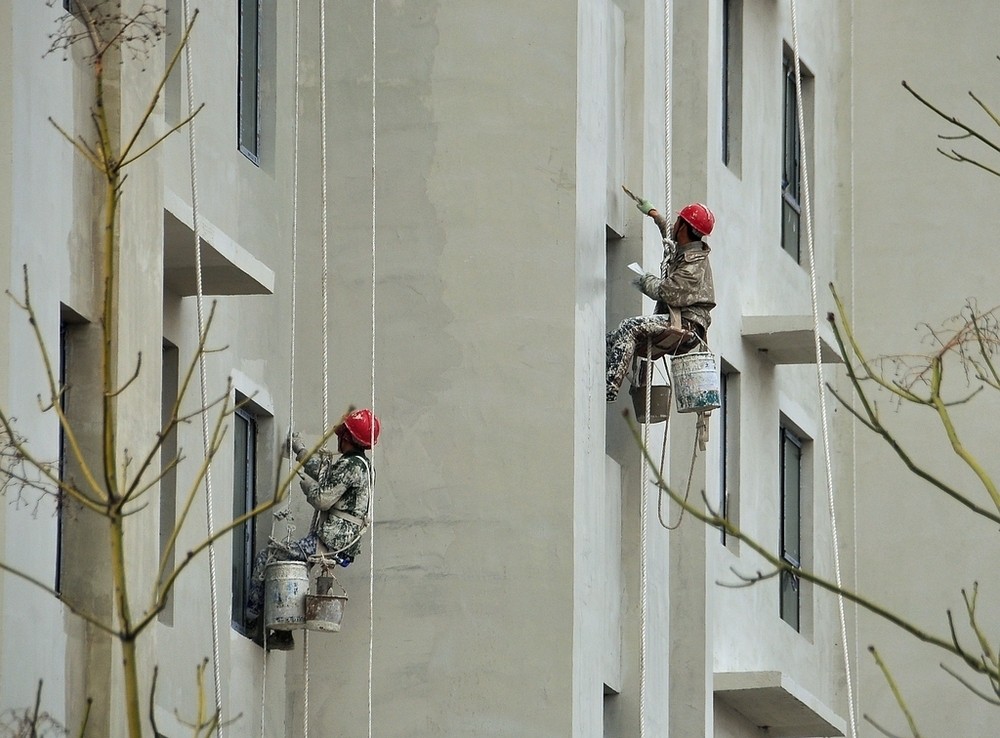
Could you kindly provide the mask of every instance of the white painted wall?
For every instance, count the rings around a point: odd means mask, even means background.
[[[436,2],[379,4],[376,72],[376,318],[371,325],[371,8],[328,6],[329,404],[323,410],[318,5],[303,2],[294,363],[291,358],[294,17],[281,11],[263,39],[275,58],[261,69],[272,88],[262,120],[265,143],[259,168],[236,151],[236,16],[225,3],[203,7],[193,38],[195,102],[207,102],[196,122],[199,214],[275,274],[274,295],[219,298],[207,367],[210,397],[223,392],[230,376],[269,395],[273,416],[261,441],[270,465],[289,424],[314,437],[350,403],[375,406],[383,421],[374,532],[362,557],[339,577],[351,596],[342,633],[309,636],[309,723],[342,734],[362,734],[367,725],[369,622],[373,617],[373,722],[377,735],[638,735],[640,503],[649,510],[646,725],[651,734],[753,735],[729,712],[715,720],[713,670],[782,669],[836,710],[844,708],[834,602],[814,594],[811,634],[793,634],[778,619],[774,586],[734,591],[714,587],[732,564],[754,566],[690,520],[669,535],[656,522],[656,495],[640,496],[639,454],[620,414],[626,400],[602,409],[600,337],[608,325],[646,308],[628,283],[627,262],[659,263],[661,239],[629,203],[620,217],[608,193],[627,183],[655,201],[664,199],[663,4],[654,0],[530,3]],[[776,369],[742,344],[740,316],[808,310],[808,276],[777,245],[781,41],[791,36],[784,6],[745,1],[742,176],[737,178],[719,162],[719,6],[692,1],[675,4],[673,206],[703,198],[720,216],[712,254],[719,297],[712,347],[742,372],[741,520],[764,540],[776,540],[777,423],[780,411],[820,439],[813,369]],[[11,223],[10,274],[20,259],[60,265],[44,310],[52,332],[59,298],[88,309],[92,282],[78,262],[90,226],[37,201],[86,205],[87,189],[70,153],[41,122],[48,115],[79,120],[86,95],[70,64],[28,52],[48,30],[51,14],[19,5],[10,12],[15,47],[0,50],[4,69],[16,63],[10,131],[14,180],[25,187],[0,190],[0,224]],[[179,346],[183,366],[198,336],[194,299],[160,294],[158,230],[165,202],[191,202],[187,139],[174,136],[130,183],[127,211],[126,366],[137,348],[156,358],[162,336]],[[294,653],[268,655],[264,705],[262,652],[229,628],[229,542],[216,549],[225,716],[243,715],[231,732],[300,735],[305,725],[302,633]],[[800,19],[804,60],[816,74],[816,208],[820,285],[833,278],[838,234],[847,203],[838,198],[847,133],[833,113],[843,96],[845,49],[834,10],[804,6]],[[203,555],[177,582],[173,625],[158,624],[143,653],[161,667],[155,709],[166,734],[181,730],[170,715],[195,701],[194,667],[212,651],[208,562]],[[8,678],[29,646],[16,627],[25,614],[42,624],[36,637],[61,644],[41,673],[54,682],[92,652],[63,635],[63,612],[46,599],[21,610],[22,587],[3,577],[0,674]],[[52,540],[51,519],[30,520],[6,507],[2,541],[11,557],[30,534]],[[668,475],[674,485],[686,483],[694,419],[674,417]],[[212,503],[217,526],[231,515],[232,451],[227,441],[213,469]],[[829,572],[822,464],[814,462],[814,561]],[[37,365],[11,362],[3,396],[17,408],[31,406]],[[136,436],[150,432],[159,391],[147,382],[126,410]],[[718,463],[715,438],[696,468],[692,494],[715,488]],[[125,121],[139,113],[140,66],[127,63]],[[29,703],[32,684],[3,677],[0,706]],[[180,551],[204,536],[205,496],[200,492]],[[5,325],[10,354],[27,355],[30,343],[14,314]],[[609,104],[624,95],[619,148],[609,146]],[[156,118],[184,101],[184,75],[168,87]],[[131,542],[144,572],[157,552],[152,534]],[[182,432],[178,443],[193,458],[202,446],[196,422]],[[310,517],[298,495],[292,505],[300,536]],[[624,238],[606,243],[605,223],[619,221]],[[374,606],[368,600],[371,546],[375,547]],[[611,90],[609,68],[621,64],[622,90]],[[141,522],[143,531],[158,530],[155,506]],[[177,476],[179,491],[192,481],[190,465]],[[372,330],[375,336],[375,389],[371,387]],[[622,491],[617,507],[608,485]]]
[[[953,13],[929,5],[917,13],[904,12],[900,3],[855,7],[854,150],[854,319],[861,342],[871,354],[926,352],[919,323],[937,325],[960,311],[967,297],[975,298],[984,310],[997,302],[992,264],[996,229],[995,212],[1000,180],[971,166],[949,162],[934,150],[939,146],[974,153],[978,147],[936,138],[954,132],[910,96],[899,84],[904,79],[934,103],[988,132],[996,130],[966,92],[982,93],[988,105],[997,65],[994,28],[1000,19],[996,5],[976,3]],[[997,551],[995,526],[980,521],[902,468],[900,461],[862,428],[856,429],[859,577],[861,589],[935,634],[948,635],[945,610],[963,611],[960,589],[981,581],[979,608],[987,625],[995,617],[1000,601],[991,583]],[[972,695],[938,668],[939,662],[955,663],[936,649],[918,643],[872,616],[859,618],[861,643],[878,646],[925,734],[987,735],[995,730],[995,709]],[[915,458],[989,508],[993,506],[971,476],[951,454],[944,436],[929,413],[886,409],[885,417]],[[953,411],[959,432],[995,479],[992,424],[997,407],[989,394]],[[866,657],[861,670],[861,708],[887,725],[904,724],[876,666]],[[950,396],[959,396],[965,389],[956,367],[945,376],[955,383]]]

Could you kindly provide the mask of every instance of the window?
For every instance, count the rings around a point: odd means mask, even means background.
[[[260,112],[260,0],[239,0],[238,123],[238,140],[239,150],[255,164],[259,166]]]
[[[781,189],[782,203],[781,237],[783,249],[800,262],[801,169],[800,164],[800,136],[798,126],[798,101],[795,78],[795,67],[792,59],[786,54],[783,59],[784,85],[783,112],[783,163]]]
[[[94,410],[93,406],[95,383],[92,378],[95,366],[93,362],[94,336],[89,334],[86,319],[65,304],[60,304],[60,321],[57,371],[60,394],[59,399],[60,409],[70,427],[80,428]],[[85,526],[81,519],[81,507],[61,490],[56,489],[56,524],[54,590],[62,594],[71,582],[67,575],[73,573],[74,557],[67,555],[88,532],[81,533]],[[58,452],[56,473],[61,481],[71,483],[79,474],[79,464],[69,450],[65,430],[60,422],[58,433]]]
[[[164,572],[167,576],[174,567],[176,547],[168,549],[176,524],[176,470],[174,463],[178,453],[176,428],[163,439],[160,451],[160,467],[161,473],[159,499],[159,549],[161,560],[166,557]],[[166,426],[172,416],[173,408],[177,398],[179,375],[179,349],[164,339],[162,354],[161,385],[161,428]],[[173,625],[173,599],[172,592],[168,592],[164,608],[159,613],[159,620],[166,625]]]
[[[234,519],[245,514],[256,506],[258,424],[256,416],[242,405],[234,411],[234,434],[233,511]],[[246,605],[255,551],[255,520],[251,519],[232,530],[232,627],[245,635],[249,632]],[[243,397],[237,395],[237,401],[243,401]]]
[[[801,220],[804,206],[803,171],[802,151],[803,143],[809,161],[811,162],[811,132],[813,113],[813,76],[800,61],[802,101],[797,98],[795,63],[790,49],[786,49],[783,59],[783,144],[781,192],[782,201],[781,232],[782,248],[798,262],[802,264],[801,233],[803,227]],[[800,131],[798,123],[800,105],[802,106],[803,130]]]
[[[782,560],[797,569],[802,566],[802,483],[803,440],[788,427],[782,427],[780,434],[781,503],[780,546]],[[780,576],[780,614],[782,619],[798,631],[801,627],[801,580],[795,573],[783,569]]]
[[[62,391],[59,398],[60,410],[66,418],[68,398],[67,379],[68,345],[67,337],[69,325],[64,315],[60,322],[60,329],[58,375],[58,386]],[[58,491],[57,516],[56,565],[54,585],[54,591],[61,593],[62,589],[63,557],[65,545],[65,512],[64,508],[65,496],[60,488]],[[67,477],[67,453],[65,432],[61,422],[59,428],[58,453],[58,478],[63,482]]]
[[[739,486],[739,401],[740,375],[731,366],[723,364],[720,380],[720,449],[719,490],[718,513],[735,525],[739,526],[738,492]],[[728,547],[736,549],[739,540],[729,538],[724,529],[720,529],[721,542]]]
[[[740,170],[740,156],[742,97],[742,23],[743,5],[742,0],[722,0],[722,85],[722,112],[721,116],[722,132],[722,160],[733,172],[739,174]]]

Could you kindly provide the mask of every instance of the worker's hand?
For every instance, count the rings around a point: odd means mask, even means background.
[[[291,450],[292,456],[296,456],[306,448],[300,437],[299,433],[292,432],[290,428],[284,446],[285,453],[288,453],[289,449]]]
[[[654,280],[660,279],[655,275],[648,273],[648,272],[638,276],[632,280],[632,284],[642,292],[647,295],[651,295],[651,286]]]
[[[645,215],[649,215],[651,211],[655,211],[657,209],[649,201],[645,199],[641,199],[636,203],[636,207]]]

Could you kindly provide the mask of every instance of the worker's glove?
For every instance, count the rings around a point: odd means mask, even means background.
[[[636,207],[645,215],[649,215],[650,211],[656,209],[655,206],[645,199],[641,199],[640,201],[636,203]]]
[[[299,453],[306,449],[305,445],[302,441],[299,432],[292,432],[290,428],[284,446],[284,451],[287,453],[290,447],[292,456],[297,457]]]
[[[645,294],[652,297],[653,292],[652,292],[655,282],[659,280],[657,276],[649,273],[645,273],[632,280],[632,284]]]

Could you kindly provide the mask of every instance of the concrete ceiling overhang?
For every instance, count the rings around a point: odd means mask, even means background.
[[[767,734],[776,738],[813,738],[840,737],[845,735],[846,722],[830,708],[780,671],[755,671],[714,673],[714,695],[756,726],[767,730]]]
[[[202,289],[204,295],[254,295],[273,294],[275,276],[273,271],[200,215],[199,223],[202,269]],[[195,252],[191,208],[178,197],[168,192],[165,197],[163,216],[164,268],[164,284],[166,289],[180,296],[192,296],[197,294]]]
[[[767,315],[765,316],[744,316],[742,320],[742,336],[750,345],[766,355],[769,360],[775,364],[816,364],[813,318],[807,315]],[[822,363],[844,363],[835,342],[832,329],[822,321],[819,327]]]

